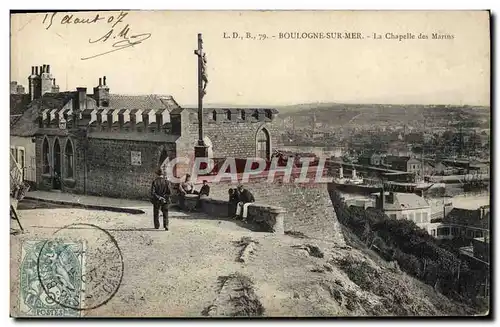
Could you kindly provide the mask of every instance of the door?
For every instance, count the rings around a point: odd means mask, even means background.
[[[61,189],[61,150],[60,146],[59,141],[60,140],[56,139],[54,144],[53,161],[54,165],[53,178],[53,189],[57,189],[57,190]]]
[[[18,154],[17,152],[18,158],[17,156],[18,163],[21,169],[21,176],[23,181],[24,181],[26,176],[25,170],[26,172],[25,152],[25,149],[23,148],[18,148]]]

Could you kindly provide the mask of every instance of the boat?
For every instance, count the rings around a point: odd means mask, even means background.
[[[368,181],[357,175],[356,171],[353,167],[352,178],[346,178],[343,174],[343,170],[340,166],[338,176],[333,178],[333,186],[340,191],[347,193],[351,193],[369,195],[373,193],[378,192],[382,190],[382,184],[369,184]]]

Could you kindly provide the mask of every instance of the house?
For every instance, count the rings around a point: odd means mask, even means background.
[[[468,199],[465,197],[460,197],[453,200],[453,207],[442,220],[429,226],[431,229],[430,234],[439,239],[452,239],[458,237],[460,237],[471,240],[475,238],[489,236],[490,216],[489,199],[485,198],[473,199]]]
[[[11,134],[30,144],[29,157],[35,159],[29,168],[38,189],[47,190],[57,189],[65,192],[103,196],[145,199],[149,198],[149,187],[155,171],[174,158],[193,158],[200,125],[197,109],[181,108],[170,95],[124,95],[111,93],[105,77],[99,79],[98,85],[93,88],[93,93],[87,93],[87,87],[77,87],[75,91],[55,92],[40,81],[39,75],[30,76],[30,97],[33,99],[11,130]],[[261,157],[269,160],[278,135],[274,122],[278,110],[261,108],[217,108],[204,110],[202,128],[209,155],[214,158],[236,158]],[[177,164],[174,173],[180,178],[190,168],[185,165]],[[44,67],[42,71],[42,79],[52,77],[45,74],[48,68]]]
[[[421,228],[426,229],[431,219],[431,206],[426,200],[426,199],[413,193],[384,192],[382,198],[382,192],[379,194],[375,194],[376,198],[377,206],[382,209],[389,218],[396,219],[405,219],[413,221]]]

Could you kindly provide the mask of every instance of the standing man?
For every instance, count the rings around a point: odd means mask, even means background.
[[[151,190],[151,201],[153,205],[154,228],[158,230],[160,226],[159,219],[159,212],[161,208],[163,216],[163,226],[167,232],[169,223],[168,218],[168,207],[170,202],[171,190],[170,182],[166,178],[163,174],[162,170],[158,169],[156,172],[157,176],[152,183]]]

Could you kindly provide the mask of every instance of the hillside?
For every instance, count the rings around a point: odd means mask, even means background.
[[[312,103],[290,106],[286,106],[278,108],[280,112],[279,119],[293,118],[295,120],[310,124],[314,115],[316,116],[316,121],[331,126],[343,126],[347,124],[359,125],[387,124],[396,123],[399,125],[416,123],[417,122],[421,124],[425,122],[429,127],[440,123],[446,125],[448,121],[465,122],[477,122],[490,120],[490,111],[488,107],[471,106],[415,105],[361,104]]]
[[[125,266],[123,279],[116,295],[106,305],[84,312],[84,316],[157,317],[230,316],[234,315],[253,316],[367,316],[413,315],[426,316],[471,314],[469,309],[453,302],[400,271],[397,267],[381,264],[362,251],[346,246],[341,246],[324,241],[252,232],[228,220],[209,219],[201,215],[172,214],[170,232],[151,230],[151,212],[141,215],[135,215],[77,209],[54,209],[50,210],[22,210],[23,224],[28,229],[27,233],[11,237],[11,314],[15,316],[18,308],[20,246],[25,239],[43,239],[49,237],[59,228],[71,223],[85,223],[96,224],[108,230],[115,238],[122,252]],[[254,244],[253,252],[242,263],[238,260],[245,244]]]

